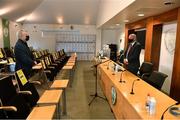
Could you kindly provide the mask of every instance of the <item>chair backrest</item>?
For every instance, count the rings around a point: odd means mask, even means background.
[[[17,108],[17,109],[16,113],[15,111],[3,111],[6,112],[6,117],[10,119],[25,119],[28,115],[30,112],[30,108],[25,100],[23,96],[17,93],[16,90],[15,86],[13,84],[10,76],[6,76],[8,77],[4,77],[0,79],[0,96],[1,102],[2,104],[0,105],[5,106],[13,106]]]
[[[153,71],[149,78],[148,77],[147,82],[156,88],[160,90],[161,90],[161,88],[165,80],[165,79],[169,76],[165,74],[157,71]]]
[[[145,73],[151,73],[152,72],[153,64],[149,62],[143,62],[139,70],[140,76]]]
[[[5,47],[4,49],[4,53],[6,56],[7,57],[14,57],[13,50],[11,48]]]
[[[12,85],[12,81],[10,77],[8,76],[4,76],[6,77],[2,77],[0,80],[0,97],[2,101],[7,101],[17,94],[16,91],[16,90],[13,84]]]
[[[0,59],[4,59],[5,57],[5,55],[2,48],[0,48]]]
[[[45,69],[47,68],[45,63],[44,59],[41,59],[40,61],[44,70]]]
[[[30,103],[31,107],[35,106],[36,105],[38,100],[39,100],[39,95],[34,85],[29,82],[23,72],[21,68],[20,70],[17,70],[16,73],[16,77],[18,84],[20,90],[23,91],[31,91],[32,95],[27,96],[27,99],[26,100]]]
[[[13,63],[16,62],[12,59],[14,58],[9,57],[7,59],[8,63]]]
[[[33,52],[34,59],[35,57],[37,60],[38,57],[37,52]]]

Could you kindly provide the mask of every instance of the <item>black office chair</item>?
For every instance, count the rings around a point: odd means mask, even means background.
[[[169,76],[165,74],[157,71],[153,71],[151,75],[150,74],[150,78],[149,76],[145,81],[156,88],[160,90],[161,90],[161,88],[165,80],[165,79]]]
[[[51,71],[54,76],[56,76],[58,72],[58,70],[57,66],[50,63],[48,56],[47,55],[44,59],[45,65],[46,65],[46,69],[52,70]]]
[[[153,67],[153,64],[149,62],[143,62],[139,70],[138,76],[143,79],[146,79],[151,75]]]
[[[42,84],[38,81],[28,81],[22,70],[20,69],[21,70],[17,70],[16,73],[16,77],[20,91],[29,91],[33,94],[31,95],[27,95],[25,98],[27,99],[25,100],[29,102],[31,107],[35,106],[36,105],[38,100],[39,100],[39,95],[34,85],[35,84]]]
[[[56,74],[55,73],[53,70],[54,69],[47,68],[44,60],[42,58],[41,61],[42,67],[46,75],[49,80],[49,81],[53,81]]]
[[[8,76],[0,79],[0,110],[2,115],[1,118],[4,119],[25,119],[29,114],[31,109],[30,109],[29,105],[25,100],[24,98],[24,94],[21,94],[21,92],[18,93],[17,94],[16,89],[13,84],[10,76]],[[29,92],[27,91],[26,91],[27,94]],[[25,93],[25,91],[23,92]]]
[[[5,47],[4,50],[4,51],[6,55],[6,57],[9,57],[14,58],[14,54],[12,49],[10,48]]]

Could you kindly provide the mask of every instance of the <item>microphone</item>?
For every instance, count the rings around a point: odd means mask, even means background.
[[[135,94],[133,90],[134,88],[134,84],[135,82],[141,80],[139,79],[140,78],[136,79],[133,81],[132,88],[130,94],[133,94],[131,95]]]
[[[108,62],[107,69],[108,70],[109,69],[109,65],[111,62],[112,61]]]
[[[101,62],[90,67],[97,67],[99,65],[107,62],[111,60],[110,59],[108,60],[107,60],[103,62]]]
[[[169,106],[163,113],[161,117],[161,120],[165,119],[164,118],[164,115],[168,109],[173,108],[174,105],[179,105],[180,103],[180,102],[178,102],[174,104]]]
[[[127,71],[125,70],[123,71],[121,71],[120,77],[120,81],[118,82],[123,83],[127,82],[123,80],[122,79],[123,72]]]
[[[114,69],[112,75],[115,75],[116,67],[117,66],[116,63],[112,63],[114,64]]]

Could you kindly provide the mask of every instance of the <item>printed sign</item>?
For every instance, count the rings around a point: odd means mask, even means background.
[[[0,58],[3,58],[4,56],[1,49],[0,50]]]
[[[21,69],[17,71],[18,78],[19,78],[23,86],[28,82],[22,70]]]

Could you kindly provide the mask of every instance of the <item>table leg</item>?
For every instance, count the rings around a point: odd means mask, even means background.
[[[67,115],[66,106],[66,89],[64,89],[63,92],[63,115]]]

